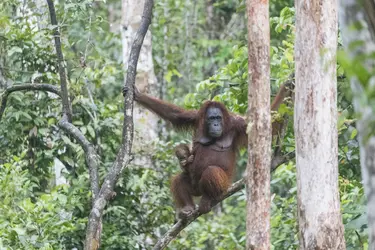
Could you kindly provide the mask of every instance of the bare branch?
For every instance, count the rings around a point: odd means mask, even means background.
[[[89,169],[91,188],[93,199],[93,204],[99,192],[99,179],[98,175],[99,157],[93,145],[86,138],[80,130],[68,121],[66,115],[63,115],[63,118],[60,120],[58,125],[69,135],[76,139],[83,149],[85,153],[86,163]]]
[[[198,211],[196,208],[193,213],[185,220],[178,220],[177,223],[172,226],[158,241],[152,250],[160,250],[165,249],[170,242],[175,238],[176,238],[178,234],[192,222],[202,215]],[[211,208],[212,208],[227,198],[231,196],[235,193],[239,191],[244,188],[245,182],[245,178],[243,178],[231,185],[231,187],[227,191],[217,202],[212,204]],[[286,155],[282,162],[281,160],[277,160],[272,159],[272,163],[274,164],[278,163],[280,165],[276,165],[271,169],[271,173],[278,168],[277,167],[288,161],[286,159],[290,160],[295,155],[290,153],[288,158]]]
[[[125,95],[124,106],[124,120],[122,138],[122,145],[117,155],[116,159],[104,180],[97,199],[95,201],[89,216],[89,219],[86,233],[85,248],[87,250],[97,249],[99,247],[100,243],[101,220],[104,209],[109,199],[113,198],[113,189],[120,175],[125,167],[132,160],[131,153],[133,137],[133,111],[134,87],[139,54],[146,34],[151,21],[151,17],[153,5],[153,0],[146,0],[144,6],[143,14],[140,26],[135,36],[128,61],[128,66],[125,87],[128,90]]]
[[[53,0],[47,0],[47,2],[49,9],[51,21],[51,23],[54,27],[53,30],[53,34],[55,43],[55,47],[58,60],[58,66],[60,78],[60,85],[62,94],[61,99],[62,97],[63,112],[67,117],[68,121],[71,122],[72,120],[72,111],[69,96],[67,84],[66,63],[63,56],[61,45],[60,34],[57,21],[55,9],[54,5]]]
[[[61,97],[61,92],[59,88],[55,86],[48,84],[25,84],[21,85],[15,85],[6,89],[2,95],[2,99],[0,109],[0,122],[1,120],[6,107],[8,96],[12,93],[18,91],[44,91],[53,93]]]
[[[159,240],[154,247],[153,250],[160,250],[165,248],[178,234],[192,222],[202,215],[202,214],[199,213],[198,209],[195,209],[193,213],[185,220],[178,220],[176,224],[175,224],[164,234],[162,238],[159,239]],[[212,208],[220,202],[229,197],[243,188],[245,181],[243,177],[242,179],[236,182],[228,189],[227,193],[222,196],[218,201],[213,204],[212,203]]]

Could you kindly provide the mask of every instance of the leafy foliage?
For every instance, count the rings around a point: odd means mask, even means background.
[[[0,198],[2,201],[0,205],[0,247],[3,249],[62,249],[76,247],[80,246],[87,219],[82,218],[78,215],[83,215],[88,208],[83,206],[89,198],[89,194],[87,188],[87,180],[85,181],[83,176],[78,178],[73,184],[71,189],[67,185],[58,186],[49,191],[45,190],[43,194],[36,194],[34,190],[38,188],[37,178],[33,177],[28,170],[23,170],[23,166],[22,159],[15,157],[12,162],[0,165],[0,188],[4,191],[0,193]]]
[[[88,212],[91,205],[88,178],[83,151],[73,138],[67,136],[56,126],[61,114],[60,100],[56,96],[42,92],[16,92],[9,96],[7,108],[0,124],[0,223],[0,248],[13,249],[81,249]],[[188,108],[198,108],[203,101],[209,99],[221,101],[233,112],[245,114],[247,106],[248,74],[244,1],[236,0],[228,1],[220,0],[209,6],[206,1],[162,0],[155,3],[152,27],[154,63],[162,97],[184,105]],[[57,14],[61,24],[62,47],[67,64],[74,115],[73,122],[95,146],[101,156],[100,173],[101,181],[112,163],[121,142],[122,108],[121,85],[123,79],[121,43],[119,29],[121,1],[111,0],[106,2],[86,0],[76,1],[56,1]],[[187,136],[170,133],[162,133],[159,141],[153,142],[152,166],[131,166],[125,170],[115,190],[117,195],[104,212],[102,249],[149,249],[174,221],[174,210],[169,191],[170,177],[180,170],[171,150]],[[47,83],[58,85],[55,54],[46,6],[35,1],[4,0],[0,5],[0,89],[13,84],[36,83]],[[366,249],[367,233],[366,228],[363,190],[360,179],[358,142],[354,125],[355,117],[348,92],[349,85],[344,72],[348,68],[360,74],[362,67],[351,68],[351,63],[344,58],[338,66],[339,96],[339,140],[340,190],[347,245],[348,249]],[[245,222],[246,202],[243,191],[229,198],[215,210],[215,217],[211,214],[201,217],[187,228],[170,245],[170,249],[242,249],[245,245]],[[298,249],[296,203],[296,178],[294,162],[279,167],[272,177],[272,249]],[[276,93],[280,85],[288,79],[294,70],[294,9],[290,0],[271,1],[271,68],[272,92]],[[54,159],[60,159],[68,169],[64,176],[69,180],[70,186],[54,186]],[[286,152],[294,152],[293,122],[291,118],[282,149]],[[246,153],[240,152],[236,179],[241,178],[246,165]],[[279,115],[287,114],[293,117],[293,110],[284,105],[279,108]],[[366,81],[371,79],[368,71],[364,76]],[[206,14],[212,10],[212,17]]]

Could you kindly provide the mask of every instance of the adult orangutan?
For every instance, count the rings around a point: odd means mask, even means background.
[[[210,101],[205,102],[199,110],[185,110],[177,106],[142,93],[135,89],[134,99],[143,106],[154,112],[162,118],[172,123],[176,128],[189,129],[194,129],[192,153],[194,156],[193,161],[189,165],[188,170],[174,177],[171,186],[171,190],[178,209],[180,210],[179,217],[186,217],[193,212],[195,206],[193,200],[192,196],[202,196],[199,206],[200,213],[206,213],[210,211],[211,207],[211,203],[221,196],[226,191],[230,184],[234,170],[236,159],[236,151],[238,147],[245,146],[247,141],[246,132],[246,122],[242,117],[229,113],[222,103]]]
[[[192,139],[193,145],[191,154],[193,155],[192,161],[183,166],[184,171],[180,174],[174,177],[171,184],[171,189],[176,205],[179,210],[179,218],[185,218],[191,214],[194,210],[195,205],[192,196],[202,196],[199,205],[199,212],[203,214],[210,211],[212,203],[225,193],[231,183],[232,178],[236,161],[236,153],[238,148],[247,145],[247,139],[246,130],[247,124],[242,117],[228,112],[226,108],[222,103],[211,101],[206,101],[199,110],[185,110],[175,105],[139,92],[135,87],[134,99],[143,106],[160,116],[161,118],[170,122],[177,128],[184,129],[193,129],[194,133]],[[273,110],[277,109],[281,102],[277,100],[272,106]],[[279,94],[275,99],[279,100],[278,96],[285,95],[285,93]]]

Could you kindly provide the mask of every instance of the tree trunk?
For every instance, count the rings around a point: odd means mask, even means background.
[[[270,175],[271,153],[271,126],[270,103],[270,41],[269,18],[269,4],[267,0],[247,0],[248,32],[248,63],[249,67],[248,112],[248,119],[249,123],[248,128],[248,162],[246,180],[247,202],[247,212],[246,223],[247,227],[246,238],[246,249],[270,249]]]
[[[152,143],[149,143],[156,139],[158,134],[158,119],[156,115],[140,106],[135,103],[134,112],[134,127],[135,129],[133,150],[135,157],[133,163],[144,167],[150,167],[152,164],[150,155],[152,155]],[[124,69],[126,70],[128,65],[127,64],[131,46],[137,30],[141,21],[144,3],[144,0],[122,0],[122,33],[123,55]],[[147,92],[154,96],[158,97],[160,93],[155,75],[152,54],[152,49],[151,32],[148,30],[139,57],[137,74],[136,79],[136,85],[141,92]]]
[[[298,201],[299,233],[300,243],[300,249],[345,249],[342,220],[340,212],[340,204],[338,188],[338,146],[337,123],[337,106],[336,58],[337,40],[337,2],[333,0],[320,1],[316,0],[296,0],[296,31],[295,54],[296,62],[295,124]]]
[[[374,80],[367,82],[369,88],[365,87],[356,76],[350,78],[353,96],[354,109],[359,115],[356,125],[358,132],[358,136],[360,147],[360,157],[362,176],[366,195],[368,200],[367,209],[369,234],[370,242],[369,249],[375,250],[375,137],[374,132],[375,112],[375,108],[371,103],[370,91],[374,89]],[[342,0],[340,3],[340,28],[341,28],[344,46],[351,60],[356,60],[356,57],[360,57],[365,55],[369,55],[375,52],[375,17],[375,2],[368,0],[364,1],[364,6],[361,6],[359,1],[353,0]],[[368,61],[361,61],[365,67],[370,72],[374,72],[375,68],[373,58]],[[354,46],[357,41],[363,42],[358,46]]]

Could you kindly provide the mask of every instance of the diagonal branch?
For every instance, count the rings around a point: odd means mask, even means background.
[[[126,78],[125,88],[128,90],[125,94],[124,107],[124,120],[122,138],[122,145],[117,155],[116,159],[104,180],[99,193],[98,197],[95,201],[92,209],[90,213],[86,234],[85,249],[89,250],[98,248],[100,244],[101,220],[104,209],[108,202],[113,196],[113,190],[118,179],[123,170],[129,163],[132,160],[131,153],[133,137],[133,111],[134,89],[137,65],[140,51],[146,34],[151,21],[152,10],[153,6],[153,0],[146,0],[144,6],[142,18],[140,26],[135,36],[128,61],[128,68]]]
[[[179,219],[176,224],[173,225],[158,241],[152,250],[160,250],[165,249],[170,242],[185,228],[203,214],[198,213],[198,209],[195,209],[193,213],[185,220]],[[211,208],[212,208],[227,198],[244,188],[245,182],[245,178],[243,178],[238,181],[231,185],[231,186],[223,196],[219,198],[216,202],[212,204]],[[272,166],[271,173],[279,166],[291,159],[294,155],[290,153],[289,157],[285,156],[284,160],[277,161],[272,158],[272,163],[277,165]]]
[[[29,90],[36,91],[44,91],[53,93],[61,97],[62,94],[58,87],[48,84],[25,84],[21,85],[15,85],[6,89],[2,95],[2,97],[0,109],[0,122],[1,120],[6,107],[8,96],[12,93],[18,91],[31,91]]]
[[[86,163],[89,169],[90,181],[92,196],[94,202],[99,192],[99,183],[98,168],[100,160],[99,156],[96,151],[92,143],[88,141],[81,131],[75,126],[68,121],[66,116],[64,115],[62,119],[58,122],[59,127],[63,129],[66,133],[74,138],[80,144],[84,151],[85,155]]]
[[[173,225],[158,241],[154,247],[153,250],[160,250],[165,248],[178,234],[192,222],[202,215],[202,214],[199,213],[198,209],[195,209],[193,213],[185,220],[183,220],[179,219],[176,224]],[[213,203],[211,207],[213,207],[222,201],[231,196],[235,193],[239,191],[243,188],[245,183],[245,179],[243,178],[238,181],[231,185],[231,186],[223,196],[219,198],[219,200],[214,203]]]
[[[62,96],[63,113],[67,116],[68,121],[71,122],[72,120],[72,111],[70,102],[69,97],[67,84],[66,63],[63,56],[61,45],[60,33],[58,27],[55,8],[54,5],[53,0],[47,0],[47,2],[49,9],[51,21],[51,23],[54,27],[53,28],[53,34],[55,43],[55,47],[58,60],[58,67],[60,79],[60,85]]]

